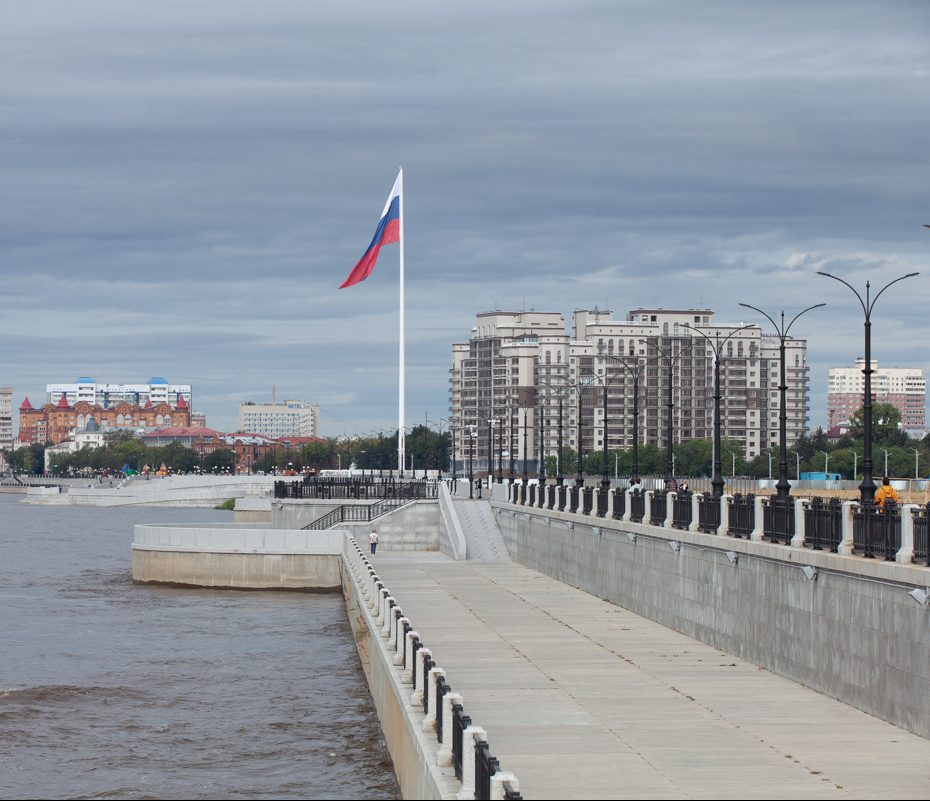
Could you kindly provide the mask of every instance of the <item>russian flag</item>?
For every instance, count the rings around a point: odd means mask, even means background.
[[[399,173],[386,203],[373,238],[366,251],[352,270],[340,289],[360,283],[370,276],[375,266],[380,249],[383,245],[400,242],[401,230],[401,216],[402,172]]]

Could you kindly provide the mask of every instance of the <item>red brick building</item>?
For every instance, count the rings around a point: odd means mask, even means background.
[[[108,408],[82,401],[70,406],[64,394],[56,404],[47,404],[38,409],[34,408],[26,397],[19,409],[20,417],[19,438],[22,442],[43,444],[57,444],[68,439],[73,431],[84,429],[90,419],[94,420],[101,431],[134,430],[141,428],[149,430],[172,426],[190,426],[190,407],[182,395],[174,407],[167,403],[152,404],[150,400],[142,407],[122,401]]]

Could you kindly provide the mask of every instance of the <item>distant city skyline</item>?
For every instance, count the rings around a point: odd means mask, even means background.
[[[384,12],[383,4],[351,1],[333,6],[276,0],[258,6],[207,1],[188,6],[91,0],[87,3],[16,4],[8,10],[0,36],[3,196],[0,383],[36,402],[50,377],[171,375],[195,386],[194,403],[217,429],[234,430],[241,399],[308,398],[320,405],[323,435],[395,429],[397,422],[397,245],[386,246],[370,279],[342,291],[337,288],[364,251],[399,165],[404,167],[408,427],[448,415],[449,348],[480,310],[713,306],[721,323],[752,322],[740,301],[789,315],[817,301],[829,304],[804,322],[811,376],[811,426],[825,426],[828,369],[863,356],[862,314],[850,292],[815,273],[828,270],[862,289],[918,270],[921,275],[888,291],[873,313],[873,357],[884,365],[930,369],[925,308],[930,289],[927,132],[930,5],[918,2],[820,4],[566,3],[436,5],[415,0]]]

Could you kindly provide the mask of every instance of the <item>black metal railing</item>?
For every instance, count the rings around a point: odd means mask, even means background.
[[[699,515],[698,526],[700,531],[705,533],[716,534],[719,528],[721,521],[721,499],[705,492],[699,500]]]
[[[805,538],[804,545],[814,550],[828,550],[835,553],[842,538],[842,503],[837,497],[826,500],[819,497],[813,497],[804,512],[805,528]]]
[[[651,496],[649,515],[649,522],[655,526],[664,526],[667,512],[666,492],[662,491],[654,491]]]
[[[478,801],[491,801],[491,777],[499,771],[499,760],[491,755],[489,744],[485,741],[476,741],[475,746],[475,785],[474,798]]]
[[[464,713],[462,704],[457,703],[452,705],[452,740],[453,766],[456,777],[461,782],[463,778],[463,733],[471,724],[471,718]]]
[[[444,705],[443,700],[446,694],[451,693],[451,689],[443,676],[437,678],[435,697],[436,721],[436,729],[438,742],[443,743],[443,733]]]
[[[641,523],[646,514],[645,503],[645,496],[643,492],[634,491],[630,497],[630,518],[632,522]]]
[[[894,502],[886,501],[883,506],[877,507],[873,506],[859,507],[853,514],[853,552],[867,558],[882,557],[886,560],[894,560],[901,543],[901,527],[900,510]]]
[[[522,801],[523,797],[517,790],[515,790],[509,782],[503,782],[503,798],[507,801]]]
[[[623,489],[616,489],[614,499],[613,519],[622,519],[625,513],[626,501],[626,491]]]
[[[369,522],[393,510],[410,503],[410,499],[396,497],[394,498],[386,498],[369,505],[342,505],[302,527],[303,530],[323,530],[347,522]]]
[[[439,483],[434,481],[371,481],[326,479],[306,481],[275,481],[273,487],[275,499],[368,500],[386,498],[399,498],[432,500],[438,498]]]
[[[565,488],[557,485],[553,487],[553,488],[547,503],[547,507],[550,511],[556,508],[561,509]]]
[[[930,503],[926,506],[913,510],[913,560],[915,563],[922,559],[930,567],[930,537],[928,537],[928,521],[930,521]]]
[[[429,693],[429,673],[432,668],[436,667],[435,663],[431,656],[427,654],[423,657],[422,664],[422,674],[421,678],[422,682],[422,708],[425,715],[428,711]]]
[[[755,494],[744,495],[737,493],[729,500],[728,521],[728,534],[736,538],[749,538],[755,526]]]
[[[688,530],[693,518],[693,512],[692,493],[687,491],[677,493],[673,503],[673,527],[677,529]]]
[[[579,490],[577,486],[573,486],[569,488],[569,511],[573,513],[577,513],[579,506]]]
[[[795,535],[795,509],[794,498],[774,496],[763,500],[763,538],[774,543],[789,544]]]
[[[610,495],[609,491],[602,489],[598,492],[597,516],[605,518],[608,516],[609,509],[608,504]]]
[[[593,487],[586,486],[581,489],[581,504],[582,514],[587,515],[591,514],[593,507]]]

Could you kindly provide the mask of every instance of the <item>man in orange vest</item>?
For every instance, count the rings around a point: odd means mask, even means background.
[[[884,477],[882,481],[882,485],[876,493],[874,499],[874,504],[878,507],[883,507],[886,500],[891,500],[896,506],[899,502],[899,496],[897,492],[891,485],[888,477]]]

